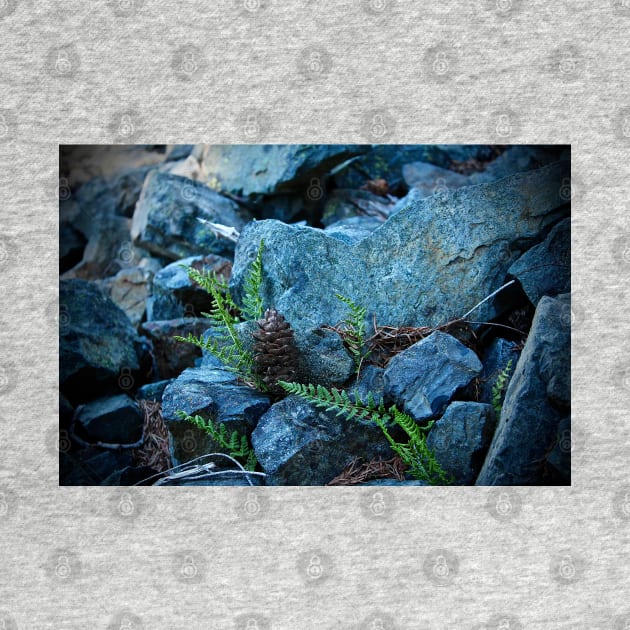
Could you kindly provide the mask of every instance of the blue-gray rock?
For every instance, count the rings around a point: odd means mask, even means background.
[[[241,473],[225,471],[220,474],[204,479],[191,479],[181,478],[172,480],[162,484],[168,486],[259,486],[264,485],[264,477],[257,475],[251,475],[247,476]],[[251,482],[251,485],[247,480],[248,477]]]
[[[202,356],[201,350],[195,345],[177,340],[175,336],[187,337],[189,333],[200,337],[208,327],[208,319],[187,317],[170,320],[144,322],[141,327],[141,331],[152,342],[154,365],[156,369],[156,377],[166,379],[178,376],[183,370],[194,366],[196,359]]]
[[[298,331],[295,337],[296,344],[300,353],[299,381],[306,383],[319,384],[328,387],[345,383],[352,375],[355,368],[353,360],[345,349],[339,335],[333,331],[324,329],[315,329],[308,331]]]
[[[446,473],[451,475],[456,485],[468,485],[473,484],[480,470],[492,439],[496,424],[496,419],[494,411],[491,405],[472,402],[455,401],[448,406],[442,418],[437,421],[431,430],[427,438],[427,446],[434,451],[437,460]]]
[[[559,421],[557,436],[555,445],[546,458],[546,471],[550,478],[548,483],[556,485],[571,485],[571,418],[568,416]]]
[[[172,161],[176,161],[184,159],[188,157],[192,153],[195,148],[195,144],[177,144],[171,146],[168,150],[165,157],[166,162]]]
[[[190,279],[184,266],[192,266],[201,271],[214,273],[223,280],[228,280],[230,276],[232,265],[228,259],[215,255],[195,256],[176,261],[168,265],[155,274],[152,285],[152,296],[148,302],[147,309],[147,317],[148,321],[174,319],[182,317],[199,317],[202,312],[208,312],[212,306],[212,299],[206,291]]]
[[[164,380],[158,381],[144,385],[137,390],[136,395],[136,400],[145,400],[155,402],[161,402],[164,390],[168,385],[174,381],[174,379],[166,379]]]
[[[208,185],[218,191],[244,196],[277,194],[299,190],[307,186],[310,180],[321,176],[349,158],[363,152],[368,148],[357,145],[215,145],[208,147],[203,159],[204,178]]]
[[[362,457],[368,461],[375,457],[390,458],[392,453],[381,431],[372,423],[361,421],[349,421],[332,413],[317,409],[299,397],[290,396],[271,407],[261,418],[252,435],[252,444],[259,462],[267,476],[266,485],[324,485],[339,474],[354,457]]]
[[[60,486],[90,486],[103,485],[105,479],[112,475],[120,474],[120,471],[131,464],[131,450],[127,449],[120,451],[109,450],[98,452],[93,448],[88,448],[76,453],[60,453]]]
[[[372,217],[383,221],[391,215],[395,204],[394,200],[380,196],[366,190],[344,189],[336,189],[327,200],[323,211],[322,222],[326,227],[341,220],[359,216],[364,217]]]
[[[482,365],[476,354],[452,336],[438,331],[419,341],[391,359],[384,373],[385,397],[393,402],[403,411],[419,422],[441,414],[451,400],[457,389],[465,386],[481,372]]]
[[[83,234],[68,222],[61,222],[59,230],[59,257],[60,273],[64,273],[79,263],[82,259],[87,240]]]
[[[483,368],[479,378],[480,381],[478,402],[492,404],[493,402],[493,389],[499,376],[507,366],[508,362],[512,360],[510,371],[510,375],[512,374],[520,356],[520,351],[517,351],[518,344],[514,342],[501,338],[496,338],[490,344],[484,353],[482,358]]]
[[[447,169],[431,164],[424,162],[415,162],[403,166],[403,176],[407,185],[411,188],[415,188],[421,198],[428,197],[440,192],[451,190],[452,191],[471,184],[468,177]]]
[[[519,173],[534,170],[552,163],[558,160],[566,159],[561,147],[517,145],[509,148],[495,159],[487,164],[486,168],[478,173],[474,173],[469,176],[471,185],[492,182]],[[564,177],[570,177],[569,173]]]
[[[234,374],[225,370],[204,366],[185,370],[173,383],[166,387],[162,399],[162,414],[170,434],[170,444],[171,456],[174,466],[204,454],[225,451],[208,434],[190,423],[180,419],[175,412],[183,411],[191,415],[197,414],[216,423],[224,423],[229,434],[236,430],[242,435],[250,435],[258,420],[270,405],[269,398],[249,387],[239,384]]]
[[[554,296],[571,291],[571,256],[570,219],[566,218],[555,225],[543,242],[531,248],[509,267],[508,273],[517,278],[532,304],[537,305],[543,295]]]
[[[378,228],[384,224],[382,220],[372,217],[356,216],[337,221],[331,224],[324,230],[327,235],[349,245],[355,244],[369,236]]]
[[[222,255],[231,254],[235,245],[227,239],[217,237],[207,225],[197,219],[202,219],[236,228],[239,232],[252,217],[251,213],[239,207],[237,203],[221,195],[207,186],[190,179],[153,170],[147,178],[134,212],[131,235],[137,245],[160,256],[174,260],[191,256],[212,253]]]
[[[264,239],[262,294],[266,308],[273,305],[297,330],[340,322],[347,314],[347,307],[334,296],[337,291],[368,309],[367,324],[371,325],[373,314],[380,324],[399,326],[412,325],[437,325],[466,312],[502,284],[511,260],[504,255],[507,247],[512,252],[522,251],[524,241],[535,238],[544,226],[555,219],[554,211],[563,204],[560,194],[561,182],[568,172],[568,163],[557,163],[547,167],[506,178],[495,183],[466,187],[450,193],[440,193],[403,208],[367,237],[351,246],[321,230],[304,226],[288,225],[272,220],[249,223],[243,231],[236,248],[231,287],[237,300],[242,298],[244,277],[258,250],[260,240]],[[491,299],[474,312],[478,321],[486,321],[497,315]]]
[[[77,411],[76,420],[90,441],[111,444],[128,444],[136,442],[141,437],[144,417],[142,412],[135,401],[125,394],[100,398],[84,405]]]
[[[305,383],[321,384],[327,387],[335,385],[343,385],[352,375],[355,368],[353,360],[345,349],[339,335],[333,331],[320,328],[296,331],[295,342],[299,352],[299,364],[296,380]],[[245,351],[253,355],[255,340],[251,334],[259,328],[255,321],[245,321],[236,325],[235,329]],[[221,362],[213,355],[204,350],[201,365],[217,367],[222,367]],[[210,328],[204,332],[204,339],[217,333]]]
[[[555,298],[545,296],[539,302],[528,338],[507,389],[499,423],[487,457],[477,481],[477,485],[524,485],[540,483],[543,478],[543,464],[547,453],[554,445],[557,438],[559,423],[569,414],[570,396],[570,294],[563,294]]]
[[[361,370],[358,380],[352,387],[348,389],[348,393],[351,394],[363,404],[367,404],[369,394],[372,394],[372,398],[375,404],[379,405],[383,398],[385,384],[384,369],[373,365],[365,365]]]
[[[403,184],[402,168],[406,164],[414,162],[424,162],[447,168],[451,165],[453,160],[463,160],[473,157],[482,157],[486,155],[489,147],[478,145],[374,145],[367,153],[351,162],[347,167],[334,175],[338,188],[359,189],[367,180],[386,179],[391,189]]]
[[[72,403],[83,402],[118,386],[118,380],[122,370],[133,378],[139,373],[140,365],[138,353],[140,341],[135,330],[124,312],[93,283],[76,279],[60,281],[60,307],[59,316],[60,338],[60,384],[64,393]]]

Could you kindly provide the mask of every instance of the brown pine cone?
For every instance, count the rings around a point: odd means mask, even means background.
[[[281,394],[284,390],[276,384],[279,380],[286,381],[293,381],[297,372],[299,355],[292,328],[282,315],[274,309],[268,309],[265,313],[264,318],[257,322],[259,329],[251,334],[255,338],[254,351],[254,370],[272,394]]]

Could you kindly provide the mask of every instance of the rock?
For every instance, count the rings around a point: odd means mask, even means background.
[[[77,453],[60,453],[60,486],[74,486],[85,485],[90,486],[101,485],[107,477],[131,464],[131,450],[116,451],[110,450],[102,451],[89,447]]]
[[[379,405],[383,397],[385,384],[384,369],[373,365],[368,365],[361,368],[361,372],[357,381],[347,392],[353,395],[364,404],[367,404],[369,394],[371,393],[375,404]]]
[[[456,484],[461,485],[468,485],[473,484],[483,463],[484,458],[491,442],[496,423],[494,411],[491,405],[472,402],[455,401],[448,406],[442,418],[437,421],[431,430],[427,438],[427,446],[434,451],[437,460],[446,473],[452,475]]]
[[[103,486],[123,486],[144,485],[153,485],[159,478],[158,471],[148,466],[128,466],[124,468],[116,471],[106,478],[101,484]]]
[[[121,270],[113,277],[103,282],[103,287],[114,303],[124,311],[133,325],[137,327],[143,319],[146,311],[146,301],[150,294],[150,283],[153,276],[149,270],[139,267],[129,267]]]
[[[557,163],[537,170],[512,176],[495,183],[468,187],[415,202],[402,209],[366,238],[351,246],[316,228],[285,224],[272,220],[249,223],[244,229],[237,245],[231,283],[232,292],[238,302],[242,297],[244,277],[258,250],[260,240],[264,239],[262,292],[266,306],[274,305],[296,329],[312,328],[341,321],[347,315],[347,307],[334,296],[337,291],[368,309],[367,324],[375,314],[379,323],[396,326],[440,324],[464,313],[502,285],[511,258],[505,256],[506,248],[513,252],[521,251],[526,239],[535,239],[544,226],[556,218],[554,212],[563,202],[560,196],[560,183],[568,172],[568,163]],[[491,299],[474,312],[477,321],[486,321],[498,315]]]
[[[173,145],[169,145],[165,158],[166,162],[172,161],[176,161],[185,159],[192,153],[195,148],[195,144],[177,144]]]
[[[520,352],[515,351],[519,344],[502,338],[496,338],[490,343],[482,358],[483,368],[479,378],[480,382],[479,387],[479,397],[478,401],[482,403],[493,404],[493,389],[499,376],[506,367],[511,359],[510,377],[513,373],[516,365],[520,356]]]
[[[533,247],[524,254],[509,268],[508,273],[518,279],[532,304],[537,305],[543,295],[554,296],[571,291],[571,257],[570,219],[566,218],[555,225],[543,243]]]
[[[368,237],[373,232],[383,224],[383,221],[373,217],[363,217],[357,216],[344,219],[331,224],[324,230],[326,234],[345,243],[350,245],[355,244]]]
[[[402,169],[405,164],[416,162],[425,162],[448,168],[452,161],[450,152],[455,151],[454,155],[469,155],[467,145],[374,145],[366,154],[354,160],[344,169],[335,174],[335,181],[338,188],[359,189],[369,180],[383,179],[388,182],[390,190],[395,189],[404,183],[402,173]],[[477,155],[474,149],[470,156]]]
[[[471,183],[468,177],[447,169],[424,162],[416,162],[404,165],[402,170],[404,179],[409,187],[417,189],[421,198],[428,197],[440,192],[456,190]]]
[[[317,409],[299,397],[289,396],[271,407],[260,419],[252,435],[252,444],[259,462],[267,476],[266,485],[323,485],[337,476],[354,457],[363,457],[368,461],[376,457],[391,458],[391,451],[380,429],[374,424],[363,421],[349,421],[332,413]]]
[[[136,400],[144,400],[156,402],[161,402],[164,390],[168,385],[174,381],[174,379],[168,379],[146,384],[139,388],[136,393]]]
[[[174,466],[204,454],[215,452],[224,452],[224,448],[218,444],[206,433],[191,423],[180,419],[175,412],[180,410],[192,415],[198,414],[215,422],[225,424],[228,434],[237,431],[242,435],[250,435],[258,420],[269,407],[270,403],[268,397],[249,387],[238,384],[234,374],[225,370],[205,366],[185,370],[175,381],[166,387],[162,399],[162,414],[170,434],[171,455]]]
[[[135,442],[141,438],[144,417],[136,402],[126,395],[122,394],[117,396],[100,398],[84,405],[77,413],[76,421],[90,441],[111,444],[129,444]]]
[[[540,483],[543,478],[543,463],[547,454],[553,447],[557,438],[560,422],[569,415],[570,395],[570,326],[571,317],[569,293],[553,298],[545,296],[540,300],[526,344],[508,385],[499,423],[487,457],[477,481],[477,485],[524,485]]]
[[[176,340],[175,336],[187,337],[189,333],[200,337],[208,327],[208,318],[181,318],[169,320],[145,322],[140,329],[149,338],[152,343],[154,359],[158,378],[167,379],[178,376],[183,370],[194,366],[197,358],[201,357],[201,350],[195,345]]]
[[[331,168],[353,156],[363,152],[367,149],[358,145],[213,145],[207,147],[203,160],[204,177],[207,184],[215,190],[241,196],[278,194],[299,191],[313,179],[319,177],[328,172]]]
[[[97,395],[118,389],[118,380],[123,370],[132,378],[136,377],[140,369],[140,340],[125,313],[93,283],[75,279],[60,281],[60,384],[63,392],[72,403],[83,402]]]
[[[571,419],[568,415],[559,422],[556,442],[551,452],[547,455],[546,462],[547,473],[550,478],[545,480],[547,484],[562,485],[571,485]]]
[[[188,479],[184,478],[176,479],[162,485],[173,486],[259,486],[264,485],[264,478],[258,475],[251,475],[247,476],[242,473],[238,473],[227,471],[222,472],[224,473],[205,479]],[[247,480],[248,477],[251,482],[251,485]]]
[[[236,228],[240,232],[247,221],[252,219],[251,214],[241,208],[233,201],[202,184],[193,180],[153,170],[146,179],[139,199],[134,212],[131,236],[137,245],[151,252],[172,260],[203,254],[231,254],[235,245],[227,239],[217,237],[199,218]]]
[[[67,222],[60,223],[59,244],[59,255],[60,273],[64,273],[76,265],[82,260],[84,250],[87,240],[83,234]]]
[[[391,215],[395,202],[393,198],[380,196],[366,190],[342,189],[336,189],[326,202],[322,218],[322,222],[326,227],[341,220],[359,216],[364,217],[372,217],[378,219],[382,222]]]
[[[327,387],[345,383],[352,375],[355,368],[353,360],[345,349],[342,341],[338,334],[331,330],[319,329],[308,331],[300,331],[295,337],[296,344],[300,352],[300,373],[299,378],[303,382],[323,385]]]
[[[153,278],[152,291],[152,296],[147,305],[147,317],[148,321],[177,319],[185,316],[192,317],[200,317],[202,312],[208,312],[212,306],[212,298],[204,289],[190,279],[184,266],[193,266],[199,271],[216,273],[222,280],[228,280],[231,274],[232,264],[228,259],[214,255],[189,257],[172,263],[160,270]]]
[[[515,174],[534,170],[565,158],[562,154],[563,146],[551,146],[547,147],[541,146],[518,145],[509,148],[495,159],[487,164],[486,168],[481,172],[469,175],[471,185],[493,182]]]
[[[385,397],[395,403],[399,408],[419,422],[441,414],[459,388],[466,386],[482,370],[482,365],[475,353],[452,336],[438,331],[419,341],[391,359],[384,373]]]

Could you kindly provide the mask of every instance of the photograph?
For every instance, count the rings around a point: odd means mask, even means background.
[[[201,144],[182,145],[59,145],[59,485],[66,486],[571,486],[571,145],[368,144]]]

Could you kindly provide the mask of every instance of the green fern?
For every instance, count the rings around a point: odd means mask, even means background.
[[[232,457],[239,460],[244,460],[243,464],[246,470],[254,471],[258,462],[254,451],[249,445],[246,435],[240,436],[236,430],[228,435],[228,431],[223,423],[216,425],[210,419],[206,420],[199,415],[192,416],[182,411],[177,411],[176,415],[186,421],[190,422],[209,434],[214,441]]]
[[[241,315],[246,319],[257,319],[262,313],[262,299],[260,292],[262,281],[262,261],[263,241],[261,241],[256,258],[245,279],[245,292],[242,310],[237,306],[230,293],[227,281],[220,279],[215,273],[200,271],[192,267],[184,266],[190,278],[205,290],[212,298],[212,307],[209,312],[201,314],[210,320],[210,332],[206,338],[189,333],[186,337],[175,336],[176,340],[193,344],[217,357],[227,369],[236,373],[247,382],[252,383],[263,392],[267,389],[262,382],[253,372],[253,355],[245,349],[235,327],[241,320]]]
[[[256,257],[251,267],[244,280],[244,292],[242,312],[245,319],[250,320],[257,320],[263,315],[263,300],[261,295],[262,277],[262,257],[264,245],[264,240],[261,239]]]
[[[337,293],[336,297],[348,307],[349,311],[349,316],[342,323],[342,335],[347,347],[351,354],[354,361],[357,375],[359,373],[363,362],[370,352],[364,350],[366,341],[365,339],[366,329],[365,319],[367,313],[367,309],[356,304],[349,298]]]
[[[347,419],[366,419],[375,423],[383,432],[393,451],[399,455],[404,463],[408,466],[409,472],[414,478],[426,481],[432,485],[449,485],[453,479],[441,468],[434,454],[426,444],[426,435],[434,423],[430,422],[424,427],[420,427],[411,417],[398,410],[395,406],[386,409],[382,400],[377,405],[371,392],[370,392],[365,403],[351,398],[345,390],[328,389],[320,385],[280,382],[279,385],[290,394],[298,395],[312,404],[328,411],[337,411],[337,415],[345,415]],[[392,423],[401,427],[410,439],[407,443],[400,443],[393,439],[387,427]]]
[[[499,374],[492,388],[492,404],[496,414],[497,418],[500,417],[502,409],[502,402],[503,394],[508,382],[512,365],[512,359],[510,359],[503,370]]]

